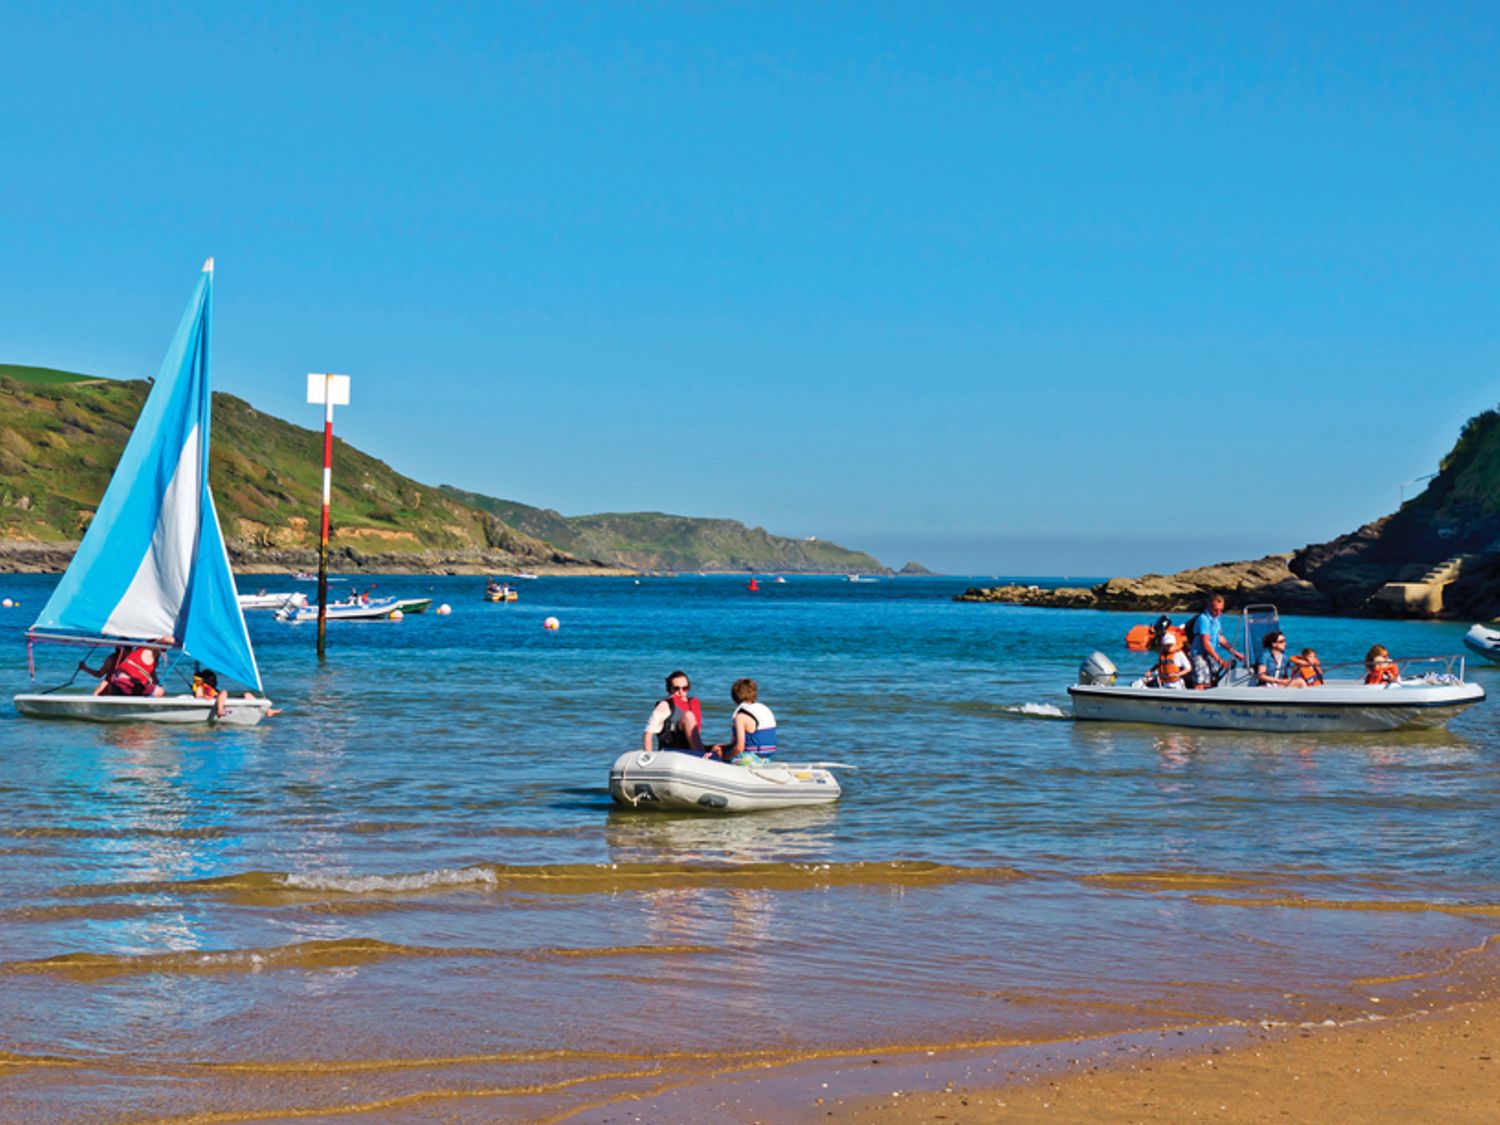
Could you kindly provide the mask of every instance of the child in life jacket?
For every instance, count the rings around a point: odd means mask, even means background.
[[[1148,686],[1179,690],[1186,690],[1189,678],[1193,670],[1192,661],[1183,651],[1175,632],[1165,632],[1158,641],[1159,657],[1158,663],[1147,675]]]
[[[1367,672],[1365,683],[1370,685],[1394,683],[1399,680],[1399,667],[1391,658],[1385,646],[1376,644],[1368,651],[1365,661]]]
[[[1315,650],[1309,647],[1304,649],[1301,653],[1291,658],[1294,685],[1307,686],[1321,685],[1324,681],[1322,668]]]
[[[753,679],[743,678],[733,683],[730,696],[737,706],[732,714],[733,738],[729,745],[713,745],[711,752],[734,765],[758,765],[777,749],[775,716],[768,706],[758,701],[758,687]]]
[[[219,688],[216,673],[211,669],[204,668],[194,674],[192,682],[192,693],[195,698],[215,701],[215,717],[220,718],[224,717],[227,708],[228,692]],[[266,718],[282,713],[280,708],[269,708],[265,711]],[[247,691],[243,694],[245,699],[255,699],[253,693]]]
[[[78,668],[101,679],[92,694],[153,697],[165,696],[165,689],[157,682],[160,652],[152,647],[132,647],[123,645],[115,648],[96,670],[80,659]],[[171,638],[163,638],[161,643],[170,643]]]

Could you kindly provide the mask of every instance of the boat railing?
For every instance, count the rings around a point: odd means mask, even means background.
[[[1401,682],[1457,683],[1465,680],[1466,659],[1462,653],[1434,656],[1394,657]],[[1333,679],[1364,679],[1367,669],[1365,662],[1361,660],[1322,666],[1326,678]],[[1343,676],[1329,675],[1341,669],[1348,673]]]

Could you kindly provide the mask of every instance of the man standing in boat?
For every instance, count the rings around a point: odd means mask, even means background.
[[[1190,627],[1192,635],[1192,658],[1196,689],[1204,690],[1217,683],[1219,679],[1230,667],[1230,663],[1220,652],[1220,647],[1241,662],[1246,658],[1224,638],[1220,617],[1226,603],[1223,595],[1214,593],[1204,608],[1193,620]]]
[[[656,704],[643,734],[643,749],[648,753],[652,751],[655,737],[658,749],[702,753],[701,728],[701,705],[698,699],[688,695],[691,688],[690,679],[684,671],[676,670],[665,678],[667,697]]]

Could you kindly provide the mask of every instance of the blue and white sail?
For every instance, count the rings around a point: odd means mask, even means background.
[[[103,498],[73,560],[32,629],[55,630],[81,636],[148,641],[167,637],[195,661],[260,691],[261,683],[208,484],[212,395],[210,365],[213,259],[209,259]]]

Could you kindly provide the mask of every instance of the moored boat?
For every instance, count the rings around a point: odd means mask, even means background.
[[[237,599],[241,610],[275,610],[283,608],[298,608],[307,604],[307,596],[299,592],[288,593],[259,591],[253,594],[239,594]]]
[[[272,708],[260,695],[227,699],[225,716],[217,717],[214,697],[156,695],[159,677],[174,653],[259,692],[262,686],[208,484],[212,398],[210,360],[213,263],[209,259],[95,515],[70,564],[28,633],[28,647],[47,642],[113,649],[114,657],[93,674],[108,677],[111,690],[140,694],[100,694],[62,688],[15,696],[15,707],[27,717],[77,719],[100,722],[223,723],[254,725]],[[131,666],[141,670],[128,689],[118,670]]]
[[[389,620],[393,612],[398,609],[397,599],[393,597],[373,599],[361,596],[355,596],[327,604],[325,618],[329,621],[368,621]],[[318,608],[315,604],[299,607],[289,607],[277,611],[276,616],[278,620],[296,624],[316,622],[318,618]]]
[[[1494,663],[1500,663],[1500,630],[1476,624],[1464,635],[1463,642],[1468,649]]]
[[[1353,733],[1441,727],[1486,696],[1482,686],[1465,681],[1463,656],[1422,657],[1397,661],[1401,675],[1395,682],[1364,683],[1362,665],[1350,665],[1346,677],[1330,676],[1314,687],[1264,687],[1257,684],[1252,670],[1236,669],[1215,685],[1201,690],[1149,687],[1144,679],[1120,684],[1114,664],[1101,653],[1095,653],[1081,666],[1079,682],[1068,687],[1076,720],[1135,722],[1224,730]],[[1261,638],[1279,626],[1274,606],[1251,606],[1244,611],[1244,652],[1259,653]]]
[[[855,767],[833,762],[795,763],[769,763],[749,767],[674,751],[645,751],[637,749],[620,755],[611,768],[608,787],[615,802],[640,809],[667,809],[724,812],[743,812],[835,802],[841,796],[841,788],[831,769]]]

